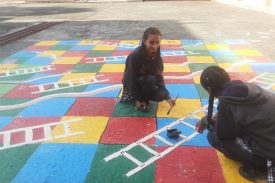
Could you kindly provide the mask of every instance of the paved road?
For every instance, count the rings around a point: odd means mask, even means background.
[[[212,40],[216,41],[228,39],[243,39],[249,41],[254,47],[265,55],[275,60],[275,43],[273,42],[275,35],[275,15],[267,14],[251,10],[243,9],[214,2],[202,1],[165,1],[158,1],[154,2],[132,2],[110,3],[86,3],[64,4],[21,4],[1,5],[0,10],[0,35],[7,34],[28,26],[45,21],[64,21],[64,23],[57,25],[39,33],[30,36],[0,48],[0,57],[2,58],[7,56],[39,41],[57,39],[57,40],[74,39],[140,39],[142,33],[144,29],[150,26],[154,26],[159,27],[162,32],[165,39],[193,39]]]

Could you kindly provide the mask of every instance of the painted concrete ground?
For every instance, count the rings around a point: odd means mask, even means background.
[[[195,134],[193,127],[197,119],[187,120],[187,124],[181,122],[174,125],[190,138],[186,142],[182,142],[182,138],[176,139],[169,139],[163,129],[180,118],[184,119],[191,113],[206,105],[208,96],[199,83],[200,71],[210,65],[218,65],[228,70],[232,78],[248,81],[265,72],[269,73],[267,80],[268,86],[274,91],[274,85],[275,63],[242,40],[227,40],[212,42],[203,42],[199,40],[163,40],[161,47],[164,64],[164,74],[166,83],[172,97],[179,95],[176,106],[169,115],[165,114],[169,108],[166,102],[151,104],[151,112],[145,113],[134,111],[134,104],[124,104],[118,102],[121,90],[121,82],[126,56],[139,44],[138,40],[68,40],[64,41],[46,41],[40,42],[0,61],[0,182],[37,183],[41,182],[58,183],[98,182],[102,183],[113,182],[162,182],[166,183],[187,182],[248,182],[239,176],[238,171],[239,164],[228,159],[211,148],[206,139],[206,134]],[[169,147],[171,152],[162,157]],[[150,138],[138,141],[149,134]],[[136,172],[131,171],[138,168]]]

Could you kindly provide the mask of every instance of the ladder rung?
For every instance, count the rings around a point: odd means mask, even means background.
[[[155,151],[146,145],[142,143],[138,143],[138,145],[139,145],[146,150],[151,153],[155,155],[156,156],[160,155],[159,154],[159,153]]]
[[[138,160],[134,157],[126,152],[122,152],[121,154],[133,162],[139,166],[142,166],[144,164]]]
[[[158,135],[153,136],[158,139],[164,143],[170,146],[171,146],[175,145],[171,143],[164,138]]]

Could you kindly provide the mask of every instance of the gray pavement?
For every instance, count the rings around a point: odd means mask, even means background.
[[[267,14],[260,12],[236,7],[209,1],[155,1],[151,2],[89,3],[59,4],[2,4],[0,7],[0,36],[44,21],[65,21],[63,23],[9,44],[0,48],[0,58],[3,58],[42,40],[95,39],[140,39],[144,29],[150,26],[155,26],[161,29],[164,39],[197,39],[219,41],[227,39],[243,39],[249,42],[259,51],[265,55],[275,60],[275,45],[274,41],[275,35],[275,15]]]

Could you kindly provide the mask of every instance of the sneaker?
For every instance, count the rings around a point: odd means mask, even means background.
[[[239,170],[240,175],[241,175],[245,178],[251,181],[262,180],[266,180],[267,178],[267,171],[262,170],[248,167],[242,166],[244,167],[240,167]]]
[[[176,129],[168,129],[167,132],[167,136],[170,138],[178,138],[181,133],[181,131],[179,131]]]

